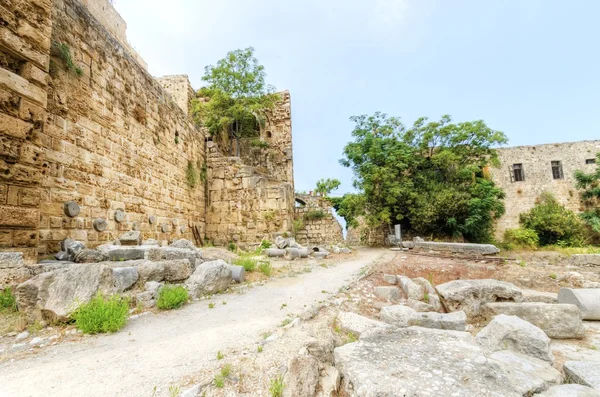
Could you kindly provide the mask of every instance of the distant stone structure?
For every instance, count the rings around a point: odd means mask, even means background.
[[[301,227],[296,232],[295,238],[298,243],[307,245],[318,244],[339,244],[344,242],[343,230],[341,225],[334,215],[333,209],[329,201],[322,197],[302,194],[295,197],[296,206],[295,209],[295,218]]]
[[[557,200],[568,208],[576,212],[583,210],[579,192],[575,187],[574,171],[579,170],[586,172],[591,172],[595,170],[595,155],[600,152],[600,140],[586,141],[502,148],[498,150],[500,164],[498,168],[490,167],[489,171],[494,182],[505,191],[506,197],[504,201],[506,209],[505,215],[497,222],[495,232],[496,238],[502,240],[505,230],[519,227],[519,215],[533,208],[541,193],[547,191],[553,194]]]

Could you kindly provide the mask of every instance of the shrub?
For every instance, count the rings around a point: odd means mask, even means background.
[[[237,251],[237,247],[238,248],[236,244],[232,242],[231,241],[228,245],[228,250],[233,252]]]
[[[252,147],[256,147],[261,149],[265,149],[269,147],[270,146],[269,143],[263,140],[259,139],[253,139],[250,143],[250,144]]]
[[[324,211],[319,209],[320,210],[311,210],[304,215],[304,219],[307,221],[322,220],[325,216],[325,215]]]
[[[586,231],[585,226],[581,219],[572,211],[560,204],[551,194],[546,192],[541,195],[536,206],[526,213],[520,215],[521,224],[526,228],[535,231],[539,237],[539,242],[541,246],[559,244],[569,246],[581,246],[584,244]]]
[[[270,381],[269,391],[272,397],[281,397],[283,394],[283,390],[284,392],[285,385],[283,381],[283,377],[279,374],[278,376]]]
[[[156,304],[157,307],[162,310],[169,310],[178,308],[184,305],[188,301],[189,297],[188,292],[186,288],[182,286],[167,285],[160,289],[158,298]]]
[[[0,292],[0,312],[3,311],[17,311],[16,300],[10,288],[6,288],[8,289],[2,290]]]
[[[272,242],[268,240],[262,240],[261,244],[259,248],[262,250],[271,248],[272,246]]]
[[[128,300],[116,295],[109,298],[98,295],[90,301],[82,305],[72,314],[76,327],[85,333],[91,334],[115,332],[126,325],[129,307]]]
[[[505,231],[504,239],[505,243],[511,244],[518,247],[535,248],[539,245],[539,237],[535,230],[523,228],[516,229],[509,229]]]
[[[236,259],[234,262],[235,265],[244,267],[245,271],[248,272],[252,272],[256,269],[257,265],[257,260],[253,258],[249,257],[241,257],[243,258]]]
[[[195,166],[194,165],[191,161],[188,161],[186,172],[186,178],[188,186],[192,188],[196,187],[200,178]]]
[[[261,262],[258,267],[260,272],[267,276],[268,277],[270,277],[272,272],[272,264],[271,266],[270,262]]]

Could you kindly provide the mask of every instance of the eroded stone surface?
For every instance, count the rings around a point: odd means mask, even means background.
[[[371,319],[352,312],[340,312],[338,315],[336,320],[341,329],[347,332],[350,332],[358,336],[367,331],[371,329],[378,328],[389,328],[388,324]]]
[[[600,397],[600,391],[591,388],[586,386],[574,384],[566,384],[554,386],[550,388],[544,392],[539,394],[535,394],[535,396],[540,397]]]
[[[571,382],[590,387],[600,391],[600,361],[568,361],[564,363],[563,369],[566,376]]]
[[[228,288],[232,280],[232,273],[227,263],[221,260],[206,262],[197,267],[193,274],[189,278],[186,283],[186,286],[193,297],[221,292]]]
[[[598,288],[577,289],[567,288],[561,288],[558,295],[558,301],[561,303],[576,305],[580,310],[582,314],[582,319],[587,320],[600,320],[600,289]]]

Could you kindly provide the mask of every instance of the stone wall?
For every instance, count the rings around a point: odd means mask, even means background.
[[[359,225],[355,227],[347,227],[346,243],[351,246],[382,246],[386,245],[386,240],[388,233],[385,227],[375,228],[368,227],[362,216],[358,220]]]
[[[577,142],[503,148],[498,150],[501,165],[497,168],[490,168],[490,173],[495,183],[505,191],[506,195],[505,201],[506,213],[497,223],[495,233],[497,238],[501,240],[506,229],[519,228],[519,215],[531,209],[542,192],[547,191],[552,193],[560,202],[573,211],[579,212],[582,208],[579,192],[576,187],[573,175],[576,170],[591,172],[595,170],[595,164],[586,164],[586,160],[593,160],[600,149],[600,141],[582,141]],[[524,181],[516,181],[512,170],[513,164],[523,164]],[[561,161],[563,178],[553,179],[552,161]]]
[[[294,192],[292,184],[274,179],[251,166],[246,164],[238,157],[227,157],[223,155],[216,144],[210,140],[208,144],[208,186],[207,219],[206,225],[208,238],[217,245],[224,245],[230,242],[241,243],[252,243],[259,242],[264,238],[271,239],[274,232],[291,232],[294,209]]]
[[[341,225],[334,215],[332,206],[329,202],[321,197],[306,195],[296,195],[295,219],[300,222],[303,227],[296,231],[295,236],[296,240],[301,244],[307,245],[320,244],[341,244],[345,242]],[[324,214],[318,219],[311,219],[310,214],[318,214]]]
[[[44,134],[44,123],[46,119],[48,77],[51,41],[52,21],[51,15],[52,5],[51,0],[3,1],[0,5],[0,251],[22,251],[26,261],[33,262],[37,257],[37,248],[39,241],[40,208],[42,177],[45,161],[44,147],[47,143]]]
[[[166,76],[156,79],[159,83],[171,96],[177,105],[183,110],[186,115],[189,115],[195,94],[187,75],[174,75],[172,76]]]

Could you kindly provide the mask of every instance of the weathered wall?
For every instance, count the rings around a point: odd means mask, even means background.
[[[306,195],[296,195],[295,219],[302,222],[303,227],[296,231],[295,236],[297,241],[301,244],[309,245],[314,244],[340,244],[345,242],[344,239],[342,226],[333,214],[333,209],[328,201],[321,197]],[[320,219],[310,219],[309,214],[314,212],[324,213],[324,216]]]
[[[519,215],[531,209],[542,192],[547,191],[551,192],[560,202],[573,211],[578,211],[582,209],[579,193],[576,187],[573,175],[576,170],[582,170],[586,172],[592,172],[595,168],[595,164],[586,164],[586,160],[595,158],[596,153],[600,152],[600,141],[584,141],[577,142],[503,148],[498,150],[501,165],[497,168],[490,168],[491,175],[496,184],[504,190],[506,194],[505,204],[506,214],[497,222],[496,231],[496,237],[501,240],[506,229],[519,227]],[[511,177],[511,171],[513,164],[523,164],[525,181],[514,181]],[[551,161],[562,161],[564,179],[553,179]]]
[[[0,4],[0,251],[22,251],[27,262],[33,262],[37,257],[37,248],[39,241],[40,203],[43,166],[45,158],[43,147],[46,143],[43,132],[46,118],[48,73],[52,23],[51,14],[52,5],[50,0],[4,1]]]
[[[175,75],[171,76],[166,76],[156,79],[161,85],[171,96],[177,105],[183,110],[186,115],[189,115],[192,104],[192,101],[195,95],[194,91],[187,75]]]
[[[224,157],[214,142],[208,142],[208,193],[206,230],[208,238],[218,245],[223,245],[229,242],[244,243],[252,243],[259,242],[264,238],[271,238],[271,233],[291,231],[294,212],[294,191],[291,183],[274,180],[269,176],[262,174],[254,167],[247,165],[238,157]]]
[[[348,245],[355,246],[381,246],[386,245],[386,240],[388,233],[386,229],[382,227],[380,228],[372,228],[367,226],[366,223],[361,216],[358,220],[359,225],[356,227],[350,227],[347,229],[346,242]]]

